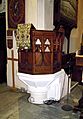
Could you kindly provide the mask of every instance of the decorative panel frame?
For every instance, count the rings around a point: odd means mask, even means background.
[[[16,29],[17,28],[17,24],[24,23],[25,23],[25,0],[7,0],[7,2],[8,10],[7,8],[8,12],[7,10],[8,16],[8,29]]]

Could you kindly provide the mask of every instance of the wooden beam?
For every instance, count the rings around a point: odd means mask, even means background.
[[[6,59],[12,61],[12,90],[15,90],[15,82],[14,69],[14,61],[18,61],[18,59],[14,58],[14,50],[11,50],[11,58],[7,57],[9,58]]]

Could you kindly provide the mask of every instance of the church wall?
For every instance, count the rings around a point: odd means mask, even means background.
[[[53,0],[25,0],[25,23],[32,23],[35,27],[37,29],[48,29],[52,30],[54,29],[53,22]],[[81,0],[79,0],[79,4],[78,11],[79,12],[78,17],[78,21],[77,28],[73,29],[71,33],[70,40],[70,52],[75,52],[80,46],[81,35],[83,31],[83,24],[82,26],[83,18],[83,14],[81,17],[81,13],[82,13],[81,11],[83,8],[82,9],[83,1]],[[27,86],[22,83],[18,78],[17,74],[18,70],[18,61],[14,61],[14,73],[15,87],[18,88],[25,87],[26,91],[27,90]],[[8,60],[7,63],[7,85],[11,87],[13,86],[12,73],[12,61]],[[13,49],[14,52],[14,58],[18,60],[18,54],[16,46],[16,41],[13,33],[13,48],[11,49],[7,48],[7,57],[11,58],[11,53]],[[6,28],[8,29],[7,23],[7,19],[6,20]],[[7,15],[6,13],[6,19],[7,17]],[[81,5],[81,10],[80,8]],[[6,10],[7,12],[7,7]]]

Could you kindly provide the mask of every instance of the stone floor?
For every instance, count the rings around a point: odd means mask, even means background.
[[[55,103],[51,105],[47,105],[43,104],[43,105],[32,104],[27,101],[27,99],[29,96],[29,94],[21,92],[20,90],[13,90],[5,84],[0,84],[0,119],[79,119],[80,112],[75,113],[72,111],[64,111],[61,107],[65,104],[67,103],[66,98],[65,96],[59,103]],[[78,101],[81,96],[81,92],[83,89],[83,87],[79,85],[76,87],[71,91],[68,104],[70,104],[72,106],[77,105]]]

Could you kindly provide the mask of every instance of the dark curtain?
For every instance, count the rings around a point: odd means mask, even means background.
[[[0,13],[0,83],[6,82],[6,69],[7,59],[7,55],[6,42],[6,20],[5,13]]]

